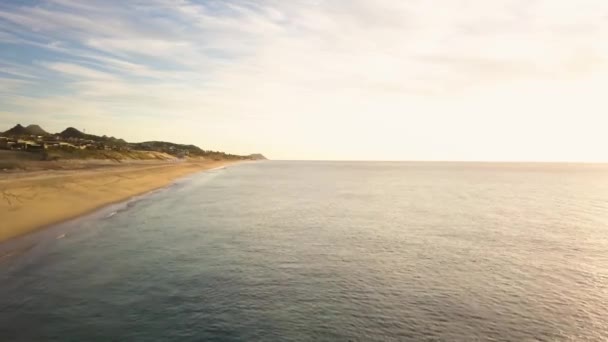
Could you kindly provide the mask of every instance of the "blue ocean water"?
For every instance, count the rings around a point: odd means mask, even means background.
[[[0,248],[18,247],[18,252],[0,260],[0,341],[603,341],[608,340],[608,166],[555,164],[303,162],[262,162],[238,165],[193,176],[166,189],[4,246]]]

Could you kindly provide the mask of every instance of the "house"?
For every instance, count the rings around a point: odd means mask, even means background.
[[[59,148],[60,144],[59,142],[51,140],[47,140],[42,142],[44,145],[46,149],[50,149]]]
[[[77,147],[72,144],[64,142],[60,142],[59,144],[59,148],[64,149],[70,150],[73,149],[77,149],[75,148]]]
[[[0,149],[8,149],[8,147],[9,139],[5,137],[0,137]]]
[[[43,151],[44,149],[44,144],[40,144],[34,141],[28,140],[18,140],[16,145],[17,149],[25,151],[33,152],[36,151]]]

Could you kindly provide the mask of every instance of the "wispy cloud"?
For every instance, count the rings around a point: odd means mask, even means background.
[[[493,127],[482,115],[501,121],[507,113],[478,96],[508,104],[509,112],[526,111],[526,106],[516,101],[521,88],[536,92],[527,107],[563,111],[545,101],[578,88],[607,85],[608,45],[600,43],[608,36],[608,5],[602,0],[563,1],[553,0],[458,0],[354,0],[350,1],[266,0],[201,1],[187,0],[109,1],[40,0],[30,5],[11,1],[0,4],[0,79],[10,98],[0,105],[0,124],[11,125],[15,115],[40,118],[57,129],[74,119],[82,125],[102,117],[109,119],[97,126],[130,139],[165,138],[192,142],[242,152],[261,150],[277,157],[344,158],[440,158],[490,158],[487,151],[461,139],[460,149],[427,142],[440,131],[444,139],[453,141],[464,135],[490,140],[487,145],[501,146],[499,127]],[[584,130],[600,124],[605,106],[582,115],[589,122],[559,126],[550,137],[568,133],[567,126]],[[143,120],[142,129],[134,132],[110,121]],[[599,101],[594,92],[578,93],[579,101]],[[436,128],[440,121],[449,122],[458,134]],[[172,122],[178,133],[167,132],[161,120]],[[390,145],[419,145],[420,149],[386,147]],[[527,132],[524,141],[533,144],[534,134]],[[503,158],[518,158],[516,152],[503,154]],[[542,120],[528,120],[542,130]],[[547,87],[550,91],[541,92],[531,84]],[[361,137],[375,140],[365,146]],[[476,130],[471,127],[484,122],[486,126]],[[529,116],[541,116],[538,112],[527,110]],[[521,151],[523,158],[538,158]],[[335,143],[336,131],[343,142]],[[485,128],[497,134],[481,133]],[[485,113],[472,116],[471,110]],[[398,126],[419,127],[412,130]]]
[[[60,73],[70,76],[77,80],[84,79],[118,80],[118,78],[109,73],[85,67],[77,64],[65,63],[43,63],[43,65],[49,69],[54,71]]]

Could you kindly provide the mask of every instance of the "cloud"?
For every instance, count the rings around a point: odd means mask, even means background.
[[[117,77],[109,73],[81,66],[76,64],[66,63],[43,63],[43,65],[49,69],[75,78],[76,79],[92,79],[113,80],[117,80]]]
[[[538,95],[526,97],[529,108],[543,108],[544,102],[574,85],[580,87],[603,86],[608,68],[608,45],[599,44],[608,34],[608,6],[601,0],[566,1],[550,0],[460,0],[456,1],[424,0],[281,1],[275,0],[191,1],[187,0],[105,1],[41,0],[31,5],[10,2],[0,6],[0,43],[6,53],[0,53],[0,78],[12,91],[11,112],[26,115],[59,112],[84,122],[100,116],[124,120],[147,118],[153,123],[163,119],[184,125],[174,136],[151,124],[137,133],[117,126],[114,134],[141,140],[149,138],[184,139],[195,143],[242,152],[270,149],[276,157],[296,158],[289,151],[312,150],[303,157],[336,158],[344,154],[356,159],[355,150],[363,150],[360,136],[375,137],[375,153],[391,158],[491,158],[490,153],[465,142],[459,151],[420,143],[440,130],[447,140],[457,140],[459,135],[436,128],[437,121],[447,122],[465,135],[492,140],[499,127],[468,112],[479,111],[500,122],[509,113],[479,102],[479,93],[498,102],[509,102],[508,112],[524,112],[533,117],[545,117],[541,113],[528,111],[516,99],[521,88]],[[36,86],[23,81],[42,77],[62,92],[33,91]],[[586,114],[590,123],[600,124],[602,106]],[[577,94],[579,101],[598,103],[599,94]],[[421,145],[420,150],[386,148],[388,144]],[[530,120],[537,131],[543,128],[540,120]],[[485,122],[483,129],[473,130],[475,122]],[[331,142],[338,130],[342,143]],[[16,53],[24,56],[22,61],[14,59]],[[405,125],[420,129],[396,129]],[[514,146],[522,156],[533,158]],[[548,88],[543,92],[530,84]],[[411,136],[398,137],[403,130]],[[319,140],[312,144],[310,134]],[[283,148],[274,145],[280,139]]]
[[[17,66],[9,64],[0,64],[0,74],[6,74],[11,76],[15,76],[27,79],[33,79],[38,78],[35,74],[27,70],[24,70],[24,68],[18,65]]]
[[[5,93],[17,90],[21,90],[27,87],[27,85],[31,84],[31,82],[26,80],[10,78],[0,78],[0,93]]]

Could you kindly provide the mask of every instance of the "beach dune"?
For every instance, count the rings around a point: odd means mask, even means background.
[[[85,214],[94,210],[167,185],[176,179],[195,172],[219,167],[235,162],[231,161],[201,161],[165,164],[118,166],[114,167],[86,170],[56,171],[47,171],[31,173],[19,173],[0,175],[0,242],[25,234],[29,232]]]

